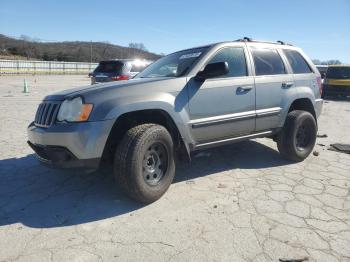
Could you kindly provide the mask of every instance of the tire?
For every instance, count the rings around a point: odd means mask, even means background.
[[[166,129],[162,126],[154,124],[142,124],[129,129],[124,136],[116,150],[114,162],[114,175],[117,182],[129,197],[139,202],[148,204],[157,200],[167,191],[173,180],[175,173],[174,149],[172,137]]]
[[[316,121],[312,114],[308,112],[299,110],[296,110],[289,113],[288,114],[284,125],[278,137],[277,142],[277,146],[279,151],[283,157],[289,160],[299,162],[305,160],[312,151],[314,147],[316,141],[317,129]]]

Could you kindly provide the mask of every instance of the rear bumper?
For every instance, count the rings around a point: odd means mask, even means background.
[[[323,105],[323,99],[316,99],[315,102],[315,108],[316,118],[320,118],[319,117],[322,111]]]
[[[105,77],[101,78],[92,76],[91,78],[91,82],[92,86],[94,84],[105,83],[110,82],[113,80],[109,77]]]
[[[28,127],[27,131],[28,137],[28,143],[30,146],[36,153],[40,161],[53,167],[72,168],[81,168],[94,169],[98,168],[100,160],[102,156],[105,145],[111,129],[114,123],[114,120],[78,123],[55,124],[47,128],[36,127],[32,122]]]

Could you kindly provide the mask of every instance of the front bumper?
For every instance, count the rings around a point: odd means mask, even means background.
[[[28,143],[35,152],[40,161],[47,165],[58,168],[78,168],[97,169],[99,165],[107,139],[115,120],[105,120],[107,121],[102,121],[78,123],[69,123],[55,124],[47,128],[36,127],[32,122],[28,127],[27,131],[28,135]]]
[[[41,162],[47,166],[55,168],[71,169],[74,168],[82,168],[92,170],[98,169],[100,161],[100,158],[88,159],[79,159],[66,148],[62,147],[54,146],[48,146],[33,144],[29,141],[28,142],[29,146],[33,149],[37,157]]]

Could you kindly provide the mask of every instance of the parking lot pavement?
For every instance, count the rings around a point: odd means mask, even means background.
[[[147,206],[134,203],[123,196],[108,171],[89,174],[51,170],[39,165],[26,143],[26,126],[34,117],[36,108],[42,97],[51,92],[89,83],[89,78],[82,76],[54,76],[28,77],[30,94],[23,94],[23,77],[0,77],[0,261],[210,261],[277,261],[281,259],[300,259],[307,258],[311,261],[350,261],[350,155],[327,150],[331,143],[350,143],[350,101],[327,101],[319,122],[319,134],[327,134],[325,138],[318,138],[315,150],[319,152],[318,156],[312,155],[303,162],[295,164],[281,159],[272,140],[260,139],[206,151],[194,158],[191,164],[182,163],[177,167],[176,179],[168,191],[159,201]]]

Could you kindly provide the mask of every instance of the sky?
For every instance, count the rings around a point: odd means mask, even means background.
[[[275,41],[282,40],[302,48],[313,59],[327,60],[332,59],[337,59],[345,63],[350,63],[350,0],[211,0],[144,0],[123,1],[113,0],[94,1],[84,0],[61,0],[57,1],[49,0],[0,0],[0,34],[18,37],[25,35],[45,41],[102,41],[125,46],[132,42],[143,43],[149,51],[167,54],[178,50],[221,41],[234,40],[246,36],[256,39]]]

